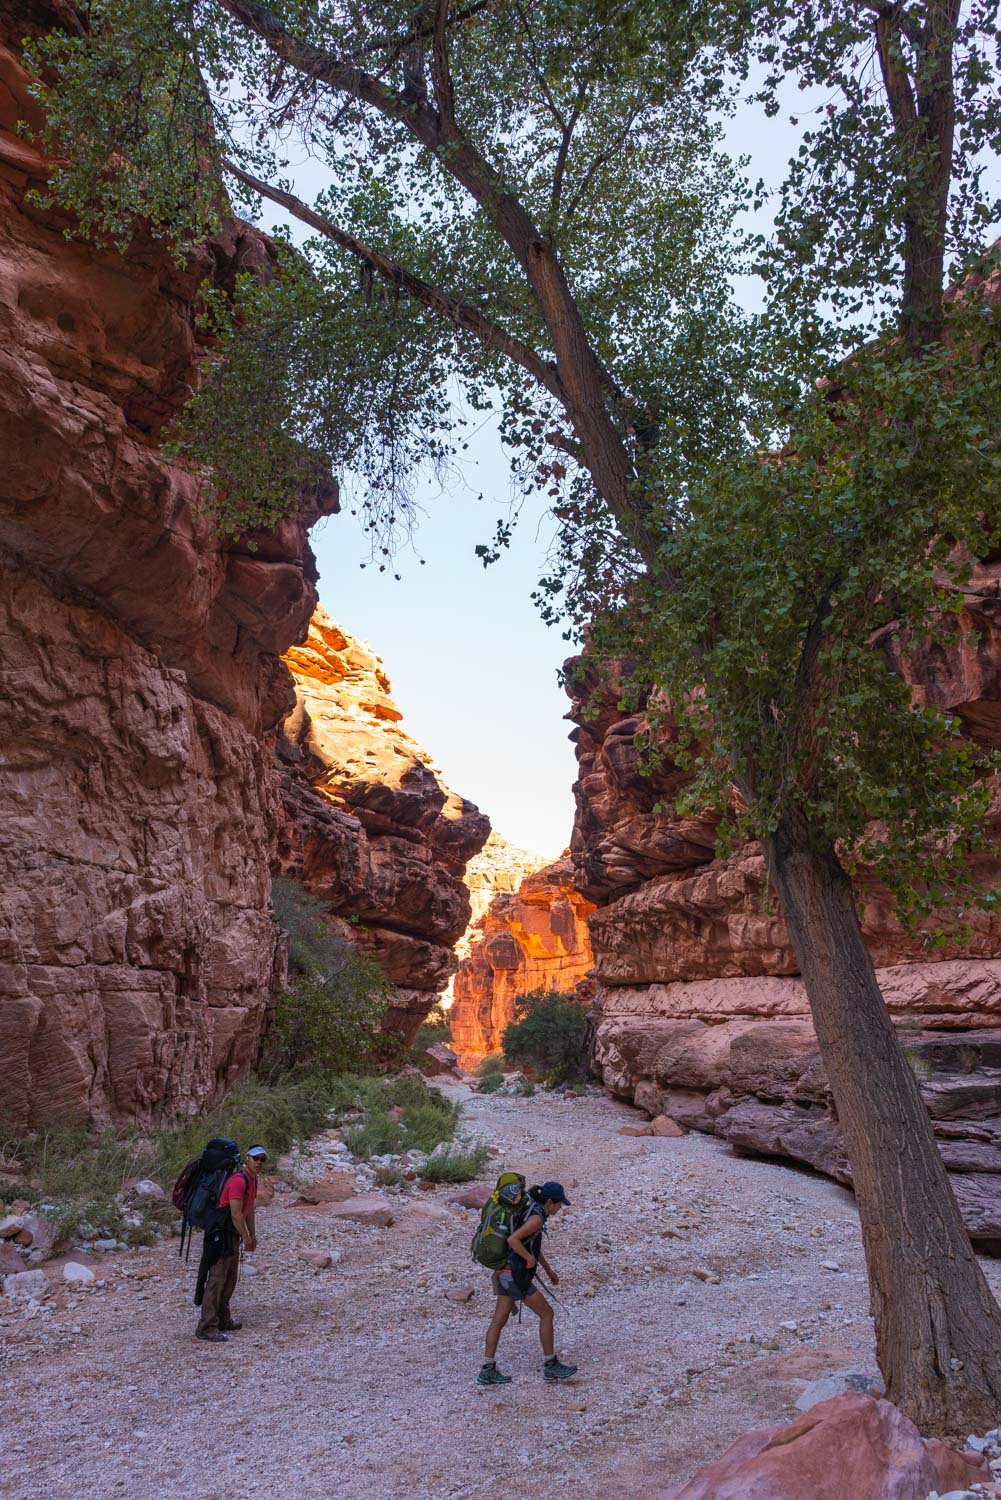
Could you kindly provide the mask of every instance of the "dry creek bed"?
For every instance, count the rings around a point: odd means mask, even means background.
[[[534,1316],[507,1327],[498,1362],[515,1380],[505,1389],[481,1390],[474,1384],[492,1303],[487,1274],[470,1263],[468,1246],[477,1215],[453,1202],[461,1188],[390,1193],[395,1219],[387,1229],[341,1221],[326,1207],[292,1206],[295,1193],[281,1193],[259,1215],[259,1250],[246,1262],[233,1308],[244,1324],[224,1346],[195,1342],[191,1293],[196,1262],[179,1263],[175,1239],[149,1251],[82,1256],[99,1278],[92,1290],[69,1296],[58,1260],[47,1265],[56,1305],[30,1313],[0,1297],[0,1495],[25,1500],[105,1500],[142,1494],[158,1500],[330,1500],[487,1500],[533,1473],[528,1490],[551,1500],[599,1494],[607,1500],[637,1500],[678,1483],[749,1427],[793,1417],[806,1384],[838,1370],[876,1377],[857,1215],[849,1193],[822,1179],[731,1154],[722,1142],[694,1134],[680,1140],[621,1136],[636,1113],[607,1098],[479,1096],[450,1084],[464,1104],[464,1129],[498,1149],[487,1174],[508,1166],[566,1183],[572,1203],[553,1223],[546,1253],[561,1275],[556,1350],[580,1372],[568,1386],[545,1386]],[[312,1176],[343,1166],[330,1137],[311,1144],[302,1170]],[[303,1247],[337,1251],[332,1268],[316,1271],[298,1258]],[[985,1262],[993,1289],[1001,1293],[1001,1265]],[[445,1294],[472,1287],[466,1304]]]

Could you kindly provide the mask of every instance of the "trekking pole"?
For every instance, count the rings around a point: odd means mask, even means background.
[[[570,1309],[560,1296],[557,1295],[553,1289],[551,1281],[547,1286],[546,1293],[553,1298],[562,1309],[569,1314]]]

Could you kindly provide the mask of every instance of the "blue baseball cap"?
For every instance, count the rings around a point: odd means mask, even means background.
[[[541,1186],[539,1193],[539,1198],[541,1202],[551,1201],[570,1206],[570,1201],[566,1196],[563,1185],[555,1181],[548,1181]]]

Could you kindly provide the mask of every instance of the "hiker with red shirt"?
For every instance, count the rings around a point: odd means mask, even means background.
[[[206,1231],[202,1265],[207,1266],[201,1294],[201,1315],[195,1336],[210,1342],[225,1342],[228,1332],[239,1329],[243,1325],[232,1317],[230,1303],[237,1284],[241,1243],[245,1252],[256,1250],[255,1211],[259,1174],[267,1158],[267,1151],[260,1145],[249,1148],[242,1166],[228,1177],[219,1195],[218,1206],[222,1213],[220,1226],[211,1235]]]

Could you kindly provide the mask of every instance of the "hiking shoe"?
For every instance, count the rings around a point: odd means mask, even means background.
[[[557,1357],[550,1361],[546,1361],[544,1365],[544,1377],[546,1381],[551,1383],[569,1380],[577,1373],[577,1367],[573,1365],[567,1365],[560,1362]]]
[[[478,1374],[477,1379],[477,1384],[483,1386],[496,1386],[511,1383],[512,1377],[501,1373],[495,1365],[484,1364]]]
[[[203,1332],[197,1332],[196,1337],[202,1340],[210,1342],[227,1342],[228,1339],[226,1334],[218,1330],[211,1329]]]
[[[238,1320],[234,1320],[224,1324],[219,1325],[221,1332],[229,1332],[241,1329],[242,1327],[242,1321]]]

